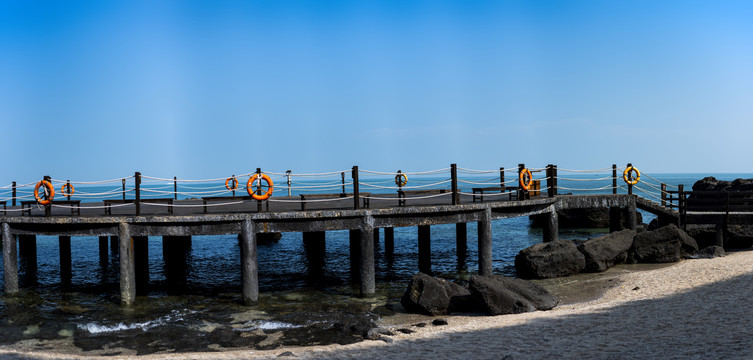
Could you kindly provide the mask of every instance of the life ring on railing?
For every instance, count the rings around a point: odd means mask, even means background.
[[[54,197],[55,193],[53,185],[48,180],[42,180],[36,184],[34,191],[34,196],[37,202],[41,205],[46,205],[51,203]],[[45,197],[46,198],[42,199],[39,194],[39,190],[40,186],[44,186],[44,193]]]
[[[75,189],[73,185],[69,183],[66,183],[61,186],[61,195],[64,196],[71,196],[75,193]]]
[[[526,168],[520,171],[519,180],[520,185],[524,190],[528,191],[533,183],[533,179],[531,171]],[[526,178],[527,176],[527,180],[526,182]]]
[[[257,174],[252,175],[249,179],[247,183],[247,192],[252,198],[260,201],[268,199],[272,194],[274,190],[273,182],[269,176],[265,174]],[[268,187],[266,192],[262,194],[258,194],[256,193],[262,189],[261,181],[265,181]],[[259,183],[256,186],[256,190],[252,189],[254,185],[254,182],[258,180]]]
[[[408,181],[408,179],[406,175],[402,173],[398,173],[395,177],[395,182],[397,186],[401,187],[406,185]]]
[[[627,184],[632,185],[636,185],[640,180],[640,171],[636,168],[632,166],[629,166],[624,170],[623,175],[623,179]],[[634,171],[636,175],[635,178],[630,179],[631,177],[629,172]]]
[[[226,179],[225,186],[228,189],[226,190],[232,191],[236,190],[238,187],[238,182],[235,176],[233,176],[231,177]],[[232,185],[229,184],[233,183],[232,184]]]

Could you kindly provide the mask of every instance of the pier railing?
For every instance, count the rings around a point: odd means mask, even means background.
[[[51,209],[103,209],[107,212],[119,208],[133,208],[133,213],[140,215],[143,207],[168,207],[171,213],[173,208],[211,208],[215,209],[257,201],[257,211],[269,210],[269,203],[299,206],[303,210],[314,205],[359,209],[375,202],[381,202],[390,206],[406,206],[429,203],[454,205],[467,202],[512,201],[569,194],[635,194],[669,209],[680,210],[683,204],[683,187],[663,183],[647,174],[631,171],[632,163],[621,169],[614,165],[597,169],[570,169],[551,164],[537,168],[519,164],[515,166],[490,169],[469,169],[452,164],[447,168],[424,171],[409,171],[401,168],[391,172],[354,168],[320,173],[297,173],[291,170],[277,172],[258,169],[253,172],[206,179],[187,179],[150,176],[137,172],[130,176],[100,181],[75,181],[48,177],[56,196],[46,194],[47,188],[38,182],[18,184],[14,182],[0,188],[0,201],[6,214],[31,212],[32,208],[45,210],[48,215]],[[271,181],[264,190],[260,179],[262,174]],[[37,198],[45,198],[45,194],[53,200],[43,206]],[[271,196],[265,198],[264,193],[272,183]]]

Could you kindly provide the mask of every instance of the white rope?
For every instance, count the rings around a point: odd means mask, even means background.
[[[299,174],[290,172],[292,173],[288,174],[286,173],[268,172],[262,172],[264,173],[278,176],[282,176],[287,177],[289,174],[291,177],[298,176],[306,176],[310,177],[319,176],[326,176],[330,175],[346,173],[347,174],[353,170],[351,169],[347,169],[347,170],[327,172],[321,173],[303,173]]]
[[[509,171],[507,170],[478,170],[468,169],[459,167],[457,168],[460,172],[469,173],[483,174],[492,173],[497,173],[500,171]]]
[[[569,169],[559,168],[558,166],[557,170],[560,171],[572,172],[587,173],[603,172],[605,171],[612,170],[612,167],[608,167],[599,169],[587,170],[579,170]]]
[[[270,198],[267,200],[271,202],[294,203],[306,203],[313,202],[311,203],[318,202],[327,202],[344,200],[348,199],[352,199],[355,197],[352,195],[350,196],[333,198],[321,199],[316,199],[296,200],[292,200],[276,199]],[[363,198],[365,197],[360,197]]]
[[[89,209],[102,209],[116,207],[121,207],[125,206],[134,205],[133,203],[129,203],[112,205],[92,206],[81,206],[65,205],[60,205],[53,203],[49,204],[53,207],[71,209],[77,210],[79,208],[84,210]]]
[[[451,169],[452,168],[448,168],[419,172],[402,172],[401,170],[401,174],[408,175],[414,175],[412,176],[419,175],[432,174],[434,173],[445,172]],[[369,174],[386,175],[395,176],[399,173],[395,172],[382,172],[366,170],[359,169],[359,173],[361,172]]]
[[[82,185],[80,184],[87,185],[102,184],[116,182],[121,182],[123,181],[121,180],[134,178],[133,174],[132,176],[124,177],[115,179],[96,181],[70,181],[71,184]],[[66,181],[56,179],[52,179],[52,181],[59,183],[67,183],[67,179]]]
[[[477,185],[489,185],[493,183],[489,182],[475,182],[462,180],[458,180],[458,183],[468,184]],[[496,185],[502,185],[498,183],[497,183]]]
[[[321,185],[301,186],[290,186],[290,189],[313,189],[322,188],[329,189],[340,188],[344,185],[338,183],[338,184]],[[346,188],[347,187],[353,184],[350,181],[349,183],[345,183]]]
[[[580,189],[563,187],[562,186],[558,186],[558,189],[574,191],[597,191],[609,189],[613,189],[613,188],[610,184],[609,186],[605,186],[600,188]]]
[[[402,188],[395,186],[388,187],[384,186],[374,185],[368,184],[362,183],[364,184],[359,184],[368,187],[383,189],[394,190],[404,190],[417,189],[429,187],[436,186],[444,184],[451,182],[451,180],[446,180],[444,181],[438,182],[430,184],[413,186],[403,186]]]
[[[476,194],[464,192],[459,192],[459,194],[463,195],[476,197],[499,196],[515,194],[518,192],[516,191],[509,191],[505,192],[501,192],[497,193],[498,192],[488,193],[476,193]]]
[[[559,176],[555,179],[559,180],[572,181],[578,181],[582,182],[591,181],[598,181],[611,180],[614,178],[610,176],[601,178],[593,179],[579,179],[567,178],[559,177]]]
[[[687,211],[686,214],[697,215],[722,215],[726,214],[735,215],[746,215],[753,214],[753,212],[735,211],[725,212],[703,211]]]
[[[418,197],[405,197],[401,198],[397,197],[384,198],[380,197],[368,196],[362,197],[365,198],[376,200],[385,200],[390,201],[398,199],[401,200],[417,200],[433,198],[441,196],[451,195],[453,193],[451,192],[447,192],[445,193],[441,193],[433,195],[430,195]]]
[[[661,184],[662,182],[656,179],[645,173],[641,173],[642,176],[645,176]],[[668,184],[664,184],[669,188],[669,187],[677,189],[679,187],[672,185]]]

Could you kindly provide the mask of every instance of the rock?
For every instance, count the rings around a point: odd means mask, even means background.
[[[446,315],[453,311],[462,311],[469,307],[468,303],[472,298],[469,290],[459,285],[444,279],[432,277],[426,274],[421,273],[417,273],[412,278],[401,300],[402,306],[409,312],[425,314],[434,316],[439,315]]]
[[[692,187],[692,191],[753,191],[753,179],[743,179],[739,178],[733,181],[728,181],[718,180],[713,177],[706,177],[697,181],[696,181]]]
[[[644,223],[640,223],[636,225],[636,230],[635,228],[636,233],[639,233],[644,232],[649,230],[649,225]]]
[[[610,227],[609,208],[584,208],[582,209],[563,209],[557,210],[558,216],[558,224],[560,228],[606,228]],[[544,226],[548,220],[548,214],[543,215],[537,215],[528,217],[532,220],[531,227],[539,228]],[[628,220],[627,208],[620,212],[620,223],[622,228],[628,228]],[[642,216],[640,212],[636,212],[637,223],[642,222]]]
[[[278,357],[297,357],[292,353],[293,352],[287,351],[278,355]]]
[[[363,338],[367,340],[378,340],[381,338],[381,334],[375,329],[370,329],[363,334]]]
[[[570,241],[562,240],[553,242],[543,243],[536,244],[519,252],[515,259],[515,266],[519,277],[524,278],[550,278],[573,275],[581,271],[585,268],[585,258],[583,254],[579,252],[575,244]]]
[[[443,319],[435,319],[434,321],[433,319],[432,325],[437,326],[441,326],[448,325],[448,324],[447,320]]]
[[[710,246],[700,250],[690,257],[696,259],[707,259],[719,257],[724,257],[726,254],[723,248],[719,246]]]
[[[655,230],[641,233],[636,235],[630,252],[630,256],[634,262],[653,263],[660,263],[675,262],[680,260],[684,257],[688,256],[697,252],[698,248],[696,241],[682,230],[674,225],[668,225]]]
[[[636,231],[630,230],[622,230],[589,240],[578,247],[578,249],[585,257],[585,267],[584,271],[591,272],[603,272],[617,264],[625,262],[629,251],[633,244],[633,240],[636,235]]]
[[[558,304],[559,300],[542,287],[532,282],[520,279],[515,279],[497,275],[489,276],[481,276],[473,275],[470,280],[469,288],[479,306],[490,315],[513,314],[538,310],[547,310],[551,309]]]

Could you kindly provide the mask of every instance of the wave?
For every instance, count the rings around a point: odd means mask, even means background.
[[[78,324],[77,327],[81,330],[87,331],[92,334],[97,334],[139,329],[145,331],[160,326],[162,326],[184,320],[186,315],[194,314],[196,311],[185,309],[181,310],[172,310],[171,313],[153,320],[128,324],[121,322],[116,324],[108,325],[100,324],[92,322],[84,324]]]

